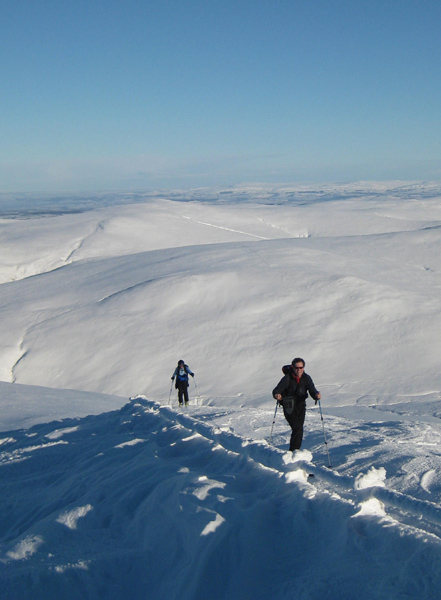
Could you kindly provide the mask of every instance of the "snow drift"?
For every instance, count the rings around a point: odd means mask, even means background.
[[[15,500],[2,510],[1,598],[178,598],[300,598],[370,598],[429,597],[441,585],[440,542],[438,537],[388,517],[380,500],[361,493],[382,481],[374,472],[355,482],[309,464],[310,453],[303,451],[294,458],[260,440],[250,440],[206,422],[217,416],[192,407],[186,415],[138,397],[118,411],[35,426],[27,430],[11,432],[2,440],[1,469],[7,476],[2,495]],[[305,468],[316,471],[313,479],[306,477]]]

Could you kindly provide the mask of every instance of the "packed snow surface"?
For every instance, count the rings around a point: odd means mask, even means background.
[[[136,599],[389,600],[438,599],[441,580],[441,334],[441,185],[392,183],[292,188],[259,186],[117,197],[45,198],[0,196],[0,476],[0,599]],[[287,453],[290,430],[270,393],[282,376],[281,367],[300,355],[323,398],[319,406],[309,399],[302,451]],[[171,378],[178,359],[184,359],[196,374],[190,383],[190,405],[179,409]]]

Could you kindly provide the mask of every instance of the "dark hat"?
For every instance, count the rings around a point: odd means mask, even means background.
[[[294,358],[291,364],[292,364],[293,367],[297,362],[302,362],[303,364],[303,366],[305,366],[305,362],[304,359],[303,359],[299,357],[295,358]]]

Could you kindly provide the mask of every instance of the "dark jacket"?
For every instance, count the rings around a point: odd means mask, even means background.
[[[312,378],[307,373],[303,372],[299,382],[297,382],[292,373],[287,373],[280,381],[273,391],[273,398],[279,393],[282,397],[282,401],[286,398],[293,398],[295,405],[301,403],[305,403],[308,396],[308,393],[314,400],[318,400],[318,392],[315,387]]]

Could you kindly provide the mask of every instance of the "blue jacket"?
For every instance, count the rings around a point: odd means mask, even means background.
[[[178,387],[178,384],[186,384],[188,387],[188,375],[190,375],[194,377],[194,374],[186,364],[185,363],[183,368],[177,367],[176,368],[171,379],[174,380],[176,376],[176,387]]]

